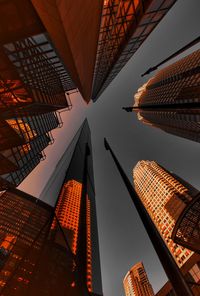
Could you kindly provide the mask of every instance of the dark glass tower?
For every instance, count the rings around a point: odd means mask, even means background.
[[[9,189],[0,196],[0,220],[1,224],[0,235],[0,293],[5,296],[20,296],[35,295],[44,296],[58,295],[83,296],[102,295],[102,290],[98,242],[94,186],[90,135],[90,131],[87,122],[84,122],[79,134],[69,165],[66,166],[67,171],[63,181],[55,208],[23,192],[16,189]]]
[[[116,76],[150,34],[176,1],[174,0],[167,1],[159,0],[129,0],[125,1],[121,0],[105,0],[104,2],[99,36],[98,45],[95,68],[93,84],[92,98],[95,102],[101,94]]]
[[[95,293],[102,295],[102,288],[100,268],[100,264],[98,236],[95,198],[94,179],[93,170],[92,151],[90,130],[87,121],[85,121],[81,129],[80,134],[73,153],[59,196],[56,208],[56,214],[61,225],[68,238],[69,245],[73,253],[77,259],[78,272],[84,275],[84,282],[87,286],[88,292]],[[58,229],[58,225],[54,219],[53,229],[56,239],[60,238],[56,236],[56,232]]]
[[[18,186],[22,181],[34,168],[40,161],[46,157],[43,151],[49,144],[53,143],[53,138],[51,134],[51,130],[57,127],[61,124],[60,119],[56,113],[50,112],[52,113],[47,113],[36,116],[18,117],[0,121],[0,165],[1,169],[0,172],[0,189],[2,190],[10,186]]]

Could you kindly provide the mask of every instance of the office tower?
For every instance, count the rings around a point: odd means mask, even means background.
[[[7,106],[29,107],[29,112],[36,112],[42,104],[43,111],[52,109],[61,108],[67,105],[63,95],[63,91],[70,90],[77,87],[87,103],[91,98],[95,101],[118,73],[172,6],[177,0],[145,0],[126,1],[120,0],[80,1],[70,1],[22,0],[20,3],[14,0],[10,0],[2,3],[0,11],[2,17],[0,23],[0,41],[0,54],[3,88],[10,92],[3,99]],[[13,100],[13,95],[18,96],[18,101]]]
[[[133,171],[133,176],[135,189],[138,195],[165,242],[179,267],[185,275],[193,283],[194,293],[196,288],[199,294],[199,288],[196,287],[195,283],[198,283],[200,278],[195,277],[194,274],[193,269],[200,273],[200,259],[199,255],[190,250],[175,243],[171,238],[175,225],[183,211],[190,206],[193,200],[199,197],[199,191],[181,178],[174,174],[169,172],[154,161],[145,161],[143,160],[138,162]],[[193,295],[199,295],[198,293]]]
[[[20,86],[21,104],[30,106],[32,102],[37,103],[28,110],[34,112],[42,105],[43,110],[57,109],[67,107],[67,102],[63,92],[79,87],[78,88],[86,102],[90,101],[93,74],[96,54],[99,28],[100,24],[102,5],[102,1],[93,1],[89,0],[83,1],[54,1],[23,0],[19,2],[14,0],[9,0],[1,4],[0,12],[2,16],[0,23],[1,54],[3,75],[3,80],[15,80]]]
[[[82,285],[86,284],[88,291],[95,294],[102,295],[102,290],[98,244],[98,237],[95,200],[94,181],[92,159],[92,151],[89,126],[86,120],[82,127],[70,162],[60,192],[55,212],[58,220],[53,219],[52,230],[56,242],[60,242],[60,234],[57,235],[57,230],[59,230],[59,226],[57,222],[59,221],[66,236],[70,247],[77,260],[78,272],[85,275]],[[80,283],[75,283],[74,286],[79,286]]]
[[[150,126],[158,128],[170,134],[190,140],[197,142],[200,142],[200,127],[199,123],[200,117],[200,110],[195,108],[179,109],[178,108],[174,109],[163,110],[153,109],[144,108],[142,109],[136,109],[138,120]]]
[[[133,1],[129,0],[128,1],[118,0],[105,0],[104,2],[99,36],[97,54],[94,75],[92,98],[95,101],[115,77],[146,39],[176,1],[172,0],[168,1],[147,1],[137,0]]]
[[[173,107],[184,107],[191,106],[186,104],[191,104],[195,107],[195,103],[200,103],[200,50],[196,50],[196,51],[174,63],[168,66],[161,70],[152,78],[145,84],[139,90],[136,94],[136,102],[135,107],[141,107],[139,108],[148,107],[161,107],[159,108],[166,107],[170,108]]]
[[[53,143],[53,138],[51,134],[51,130],[61,125],[61,120],[56,113],[51,112],[35,116],[19,117],[13,117],[15,118],[0,121],[0,168],[0,189],[3,190],[11,186],[17,187],[23,180],[45,156],[43,151],[48,145]]]
[[[8,296],[12,295],[21,296],[29,295],[27,291],[38,260],[40,255],[40,252],[45,241],[49,226],[50,218],[52,214],[53,208],[31,196],[16,189],[13,189],[1,194],[0,199],[0,222],[1,226],[0,231],[0,294]]]
[[[73,295],[71,296],[88,295],[83,293],[82,287],[73,287],[74,280],[79,281],[81,277],[74,269],[76,267],[76,263],[70,252],[61,228],[60,231],[60,241],[57,243],[54,239],[51,229],[52,220],[54,216],[54,208],[30,195],[16,189],[9,189],[0,196],[0,219],[1,223],[0,236],[0,294],[6,296],[32,296],[36,295],[41,296],[46,295]]]
[[[61,295],[79,296],[86,295],[102,295],[102,290],[98,244],[98,238],[95,203],[95,198],[90,135],[89,127],[85,121],[79,133],[70,162],[66,168],[67,172],[66,171],[55,208],[27,194],[16,189],[12,188],[5,192],[0,197],[0,218],[1,222],[0,237],[0,293],[5,296],[17,296],[36,295],[40,296]]]
[[[125,294],[125,296],[133,296],[131,295],[138,296],[154,296],[154,293],[151,285],[148,279],[144,266],[142,262],[138,262],[140,263],[135,264],[128,272],[124,278],[123,283]]]

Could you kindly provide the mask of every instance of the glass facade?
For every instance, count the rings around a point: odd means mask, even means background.
[[[27,114],[35,114],[58,110],[58,109],[70,107],[66,97],[65,92],[74,89],[75,87],[64,66],[54,49],[47,35],[48,34],[39,34],[28,38],[10,43],[4,45],[4,50],[6,55],[9,59],[10,63],[7,62],[10,67],[15,69],[16,75],[18,74],[19,79],[11,80],[1,80],[0,103],[0,107],[7,110],[7,115],[8,117],[13,110],[15,106],[15,113],[23,114],[25,109]]]
[[[162,110],[144,108],[136,110],[138,118],[138,120],[142,121],[143,123],[153,127],[156,127],[170,134],[191,140],[196,142],[200,142],[200,123],[199,125],[200,117],[200,110],[192,108],[184,109],[176,109],[166,110],[162,109]]]
[[[92,99],[96,100],[105,89],[116,76],[141,45],[156,26],[161,20],[176,1],[174,0],[161,0],[157,1],[153,0],[130,0],[126,1],[120,0],[106,0],[104,3],[98,45],[95,69],[94,75]]]
[[[23,180],[34,168],[42,159],[45,159],[45,155],[43,151],[48,145],[53,143],[53,138],[51,134],[51,130],[61,125],[60,118],[54,112],[37,115],[39,116],[32,116],[2,120],[0,127],[0,140],[2,144],[0,148],[0,189],[2,190],[10,186],[18,186]]]

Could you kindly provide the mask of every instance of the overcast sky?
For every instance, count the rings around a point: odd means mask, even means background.
[[[95,182],[101,262],[104,296],[120,296],[124,295],[122,283],[123,278],[132,265],[139,261],[143,262],[155,292],[159,290],[167,279],[137,214],[135,209],[114,165],[109,152],[105,151],[102,138],[106,137],[128,175],[132,181],[132,170],[136,163],[142,159],[154,160],[200,189],[199,173],[200,161],[200,144],[168,134],[158,129],[147,126],[138,121],[134,113],[127,113],[120,108],[124,106],[131,106],[133,102],[133,95],[136,91],[151,76],[139,77],[143,72],[195,38],[199,35],[200,21],[199,13],[200,9],[200,0],[178,0],[177,2],[143,44],[137,52],[102,95],[95,104],[85,105],[80,95],[74,94],[71,98],[74,106],[72,111],[63,113],[64,126],[60,129],[55,130],[55,143],[46,149],[47,159],[40,164],[22,184],[19,188],[36,196],[40,194],[53,169],[75,133],[86,116],[88,118],[92,134]]]

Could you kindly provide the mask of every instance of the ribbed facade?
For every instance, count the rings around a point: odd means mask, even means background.
[[[71,180],[64,184],[57,204],[55,212],[58,220],[63,229],[68,235],[68,240],[70,244],[71,249],[75,256],[77,253],[77,248],[79,232],[80,214],[81,206],[81,202],[82,184],[74,180]],[[91,213],[90,202],[87,197],[86,206],[86,226],[87,238],[86,242],[87,246],[86,247],[87,257],[86,261],[87,267],[87,280],[86,278],[88,289],[91,293],[92,289],[92,283],[91,250],[92,247],[91,242],[91,216],[90,218]],[[57,223],[55,217],[51,229],[55,229]]]
[[[142,262],[138,262],[140,263],[135,264],[128,272],[125,277],[123,281],[124,290],[125,292],[125,296],[154,296],[154,293],[151,285],[148,279],[144,266]]]
[[[172,106],[181,104],[198,103],[200,102],[200,49],[168,66],[159,71],[154,77],[150,79],[140,95],[139,101],[136,102],[139,107],[158,106]]]
[[[174,110],[157,110],[139,109],[137,112],[138,120],[142,121],[143,123],[151,126],[156,127],[170,134],[191,140],[196,142],[200,142],[200,111],[197,109],[188,109],[182,110],[178,109]]]
[[[135,189],[138,195],[156,226],[176,261],[179,267],[180,267],[192,256],[193,252],[174,243],[171,238],[173,229],[178,218],[188,203],[192,200],[194,192],[190,190],[175,177],[159,165],[154,161],[139,161],[133,170],[133,176]]]

